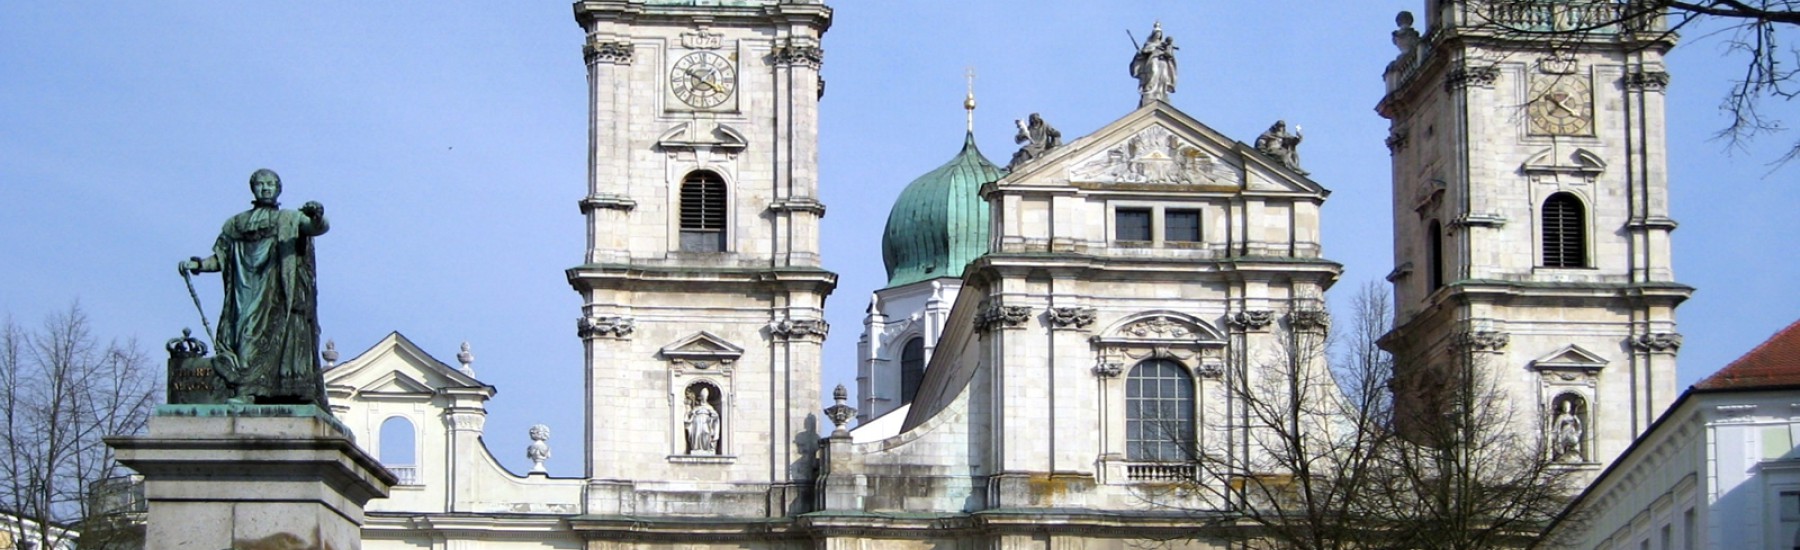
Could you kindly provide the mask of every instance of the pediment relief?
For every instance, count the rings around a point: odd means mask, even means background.
[[[747,147],[748,141],[741,132],[727,125],[701,121],[690,121],[681,123],[666,131],[658,138],[657,145],[665,149],[692,149],[704,147],[741,150]]]
[[[1097,342],[1108,344],[1132,344],[1136,343],[1151,344],[1185,343],[1194,344],[1225,343],[1225,337],[1223,333],[1209,324],[1192,316],[1176,312],[1160,311],[1134,315],[1116,323],[1096,338]]]
[[[1597,370],[1602,368],[1607,364],[1608,360],[1591,351],[1576,345],[1569,345],[1552,353],[1531,361],[1530,365],[1536,369],[1570,369]]]
[[[663,347],[660,352],[666,359],[690,361],[727,361],[736,359],[742,355],[744,349],[708,332],[701,331]]]
[[[1123,139],[1068,164],[1065,170],[1067,179],[1076,183],[1168,185],[1199,185],[1237,187],[1237,168],[1229,164],[1219,155],[1203,148],[1193,140],[1173,132],[1162,124],[1151,124]]]

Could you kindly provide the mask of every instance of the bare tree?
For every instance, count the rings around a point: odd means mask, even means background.
[[[1462,373],[1450,378],[1430,375],[1432,403],[1396,408],[1395,391],[1421,390],[1395,386],[1396,364],[1376,343],[1390,329],[1391,302],[1384,285],[1372,283],[1359,290],[1346,323],[1328,339],[1321,312],[1296,311],[1275,332],[1271,348],[1241,350],[1249,356],[1228,373],[1226,384],[1234,436],[1221,443],[1186,444],[1194,468],[1184,487],[1226,504],[1226,514],[1205,514],[1211,524],[1239,523],[1245,547],[1314,550],[1402,548],[1487,548],[1522,545],[1574,495],[1576,473],[1559,467],[1545,450],[1535,427],[1535,416],[1518,417],[1481,365],[1460,362],[1454,367],[1430,370]]]
[[[1795,65],[1800,62],[1800,52],[1782,41],[1800,25],[1800,1],[1783,0],[1469,0],[1461,3],[1467,21],[1474,26],[1532,39],[1552,49],[1573,47],[1590,40],[1612,41],[1622,33],[1638,37],[1628,42],[1647,47],[1660,42],[1672,43],[1676,33],[1693,29],[1705,36],[1722,37],[1725,57],[1743,60],[1743,70],[1730,83],[1720,105],[1731,121],[1717,135],[1737,148],[1756,138],[1788,129],[1779,117],[1769,112],[1768,100],[1786,102],[1800,95]],[[1784,163],[1800,155],[1800,141],[1796,141],[1776,163]]]
[[[5,424],[0,456],[0,504],[24,520],[8,525],[17,540],[37,541],[42,548],[65,548],[69,534],[60,527],[89,516],[89,501],[85,496],[90,485],[112,475],[117,467],[111,450],[101,438],[142,432],[158,398],[157,374],[134,341],[112,341],[103,346],[91,333],[88,321],[78,304],[48,318],[35,330],[27,330],[9,319],[0,328],[0,424]]]

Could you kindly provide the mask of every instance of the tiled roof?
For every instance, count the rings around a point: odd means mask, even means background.
[[[1738,359],[1695,385],[1698,390],[1744,389],[1767,387],[1800,385],[1800,321],[1796,321]]]

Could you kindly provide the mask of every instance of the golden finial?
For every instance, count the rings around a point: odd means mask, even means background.
[[[964,104],[967,116],[967,130],[972,133],[973,129],[973,113],[976,107],[976,101],[973,91],[973,87],[975,76],[975,71],[973,67],[967,67],[965,74],[967,81],[967,93]]]

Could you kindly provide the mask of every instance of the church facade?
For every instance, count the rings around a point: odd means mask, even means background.
[[[1321,246],[1320,216],[1330,192],[1302,169],[1284,124],[1248,141],[1222,134],[1171,105],[1173,39],[1153,31],[1132,64],[1143,102],[1091,134],[1066,138],[1035,114],[1005,168],[984,156],[970,135],[956,157],[916,180],[897,199],[883,243],[889,285],[873,291],[858,346],[857,393],[820,394],[825,301],[837,284],[819,250],[818,109],[823,40],[833,13],[817,0],[586,0],[576,3],[589,79],[589,177],[581,202],[588,242],[583,263],[566,271],[583,304],[574,327],[585,352],[586,405],[578,479],[508,473],[481,442],[486,402],[496,390],[480,381],[466,349],[453,367],[397,334],[326,371],[334,412],[368,449],[405,435],[413,453],[389,499],[371,502],[363,542],[369,549],[552,548],[889,548],[1120,549],[1150,541],[1198,548],[1223,547],[1243,529],[1217,491],[1178,490],[1195,473],[1187,450],[1245,456],[1254,424],[1230,388],[1272,379],[1267,366],[1282,364],[1312,380],[1328,380],[1323,354],[1292,354],[1293,343],[1331,330],[1323,299],[1342,271]],[[1384,342],[1398,357],[1421,364],[1478,364],[1500,374],[1502,391],[1540,407],[1521,421],[1547,437],[1559,409],[1579,422],[1570,467],[1599,469],[1673,398],[1674,308],[1688,293],[1669,273],[1660,101],[1663,45],[1585,44],[1548,54],[1471,31],[1472,2],[1431,0],[1422,33],[1403,22],[1380,113],[1393,121],[1397,327]],[[1502,105],[1526,105],[1521,117],[1488,116]]]

